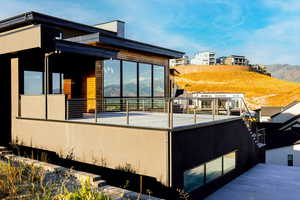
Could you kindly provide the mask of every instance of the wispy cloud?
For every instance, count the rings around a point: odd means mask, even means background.
[[[278,9],[286,11],[300,11],[300,1],[298,0],[261,0],[263,4],[269,7]]]
[[[192,54],[204,50],[212,50],[217,52],[219,56],[231,54],[241,54],[250,57],[253,63],[284,63],[299,64],[300,41],[298,36],[300,31],[299,23],[300,19],[300,0],[255,0],[251,1],[239,0],[186,0],[182,1],[166,0],[151,0],[147,1],[133,0],[81,0],[75,1],[67,0],[63,1],[53,0],[49,1],[27,0],[10,0],[5,2],[0,9],[0,18],[9,17],[29,10],[33,10],[84,23],[91,24],[99,23],[107,20],[118,19],[126,21],[126,31],[129,38],[183,51]]]

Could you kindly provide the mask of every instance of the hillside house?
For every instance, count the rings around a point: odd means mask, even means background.
[[[193,58],[192,57],[190,63],[194,65],[214,65],[216,64],[216,60],[215,56],[216,56],[215,52],[205,51],[206,52],[202,52],[195,54]]]
[[[151,177],[167,187],[184,189],[196,198],[205,195],[249,168],[258,162],[261,149],[257,141],[252,138],[241,117],[233,116],[220,116],[213,119],[208,115],[195,115],[187,113],[173,113],[174,100],[171,95],[169,60],[182,57],[185,53],[124,38],[124,22],[117,21],[91,26],[35,12],[28,12],[0,21],[0,81],[3,93],[0,99],[0,111],[3,124],[0,136],[0,144],[6,146],[10,143],[53,152],[65,157],[71,154],[73,159],[80,162],[101,166],[101,160],[105,159],[106,167],[111,169],[128,164],[140,175]]]

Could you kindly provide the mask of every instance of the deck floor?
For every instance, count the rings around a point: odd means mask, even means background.
[[[161,128],[168,128],[168,113],[140,112],[130,112],[129,117],[129,125],[132,126],[140,127]],[[117,125],[126,125],[126,112],[105,112],[97,115],[97,123]],[[179,114],[175,113],[173,117],[173,126],[174,128],[187,126],[194,125],[194,114]],[[228,119],[233,119],[239,116],[216,115],[214,119],[212,115],[204,114],[197,114],[196,124],[201,124]],[[70,119],[70,121],[87,122],[91,123],[96,122],[95,115],[93,114],[85,114],[84,117],[77,119]]]

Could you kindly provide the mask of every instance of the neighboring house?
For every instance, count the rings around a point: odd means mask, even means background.
[[[191,58],[191,64],[198,65],[215,65],[216,63],[215,52],[205,51],[206,52],[202,52],[195,54],[193,58]]]
[[[300,166],[300,141],[298,141],[293,144],[294,145],[284,146],[280,147],[266,150],[266,164],[284,165],[287,166]]]
[[[230,55],[232,56],[222,57],[218,58],[217,60],[217,64],[226,65],[241,65],[245,66],[249,65],[249,60],[244,56]]]
[[[271,117],[276,114],[280,113],[283,109],[283,107],[279,107],[265,106],[266,107],[262,107],[259,109],[255,111],[258,112],[259,117],[259,121],[262,122],[269,122],[271,121]]]
[[[183,58],[174,59],[170,59],[170,67],[181,65],[186,65],[190,64],[189,59],[189,57],[185,55],[186,56],[181,57]]]
[[[34,12],[28,12],[23,14],[0,21],[0,79],[2,95],[0,102],[2,129],[0,133],[0,145],[14,144],[53,152],[64,157],[71,157],[77,161],[114,169],[121,166],[130,166],[140,175],[155,181],[169,188],[184,189],[195,199],[214,190],[226,182],[259,162],[259,155],[263,150],[253,138],[241,117],[233,116],[220,116],[214,119],[207,115],[197,115],[173,112],[173,103],[169,65],[169,60],[183,57],[185,53],[124,38],[123,23],[117,21],[107,26],[101,25],[96,27],[78,23]]]
[[[193,100],[195,105],[200,109],[210,111],[214,109],[218,112],[217,113],[221,112],[229,114],[232,114],[233,112],[237,112],[240,114],[241,111],[245,110],[244,98],[244,94],[240,93],[193,93],[192,96],[193,97],[198,99]]]

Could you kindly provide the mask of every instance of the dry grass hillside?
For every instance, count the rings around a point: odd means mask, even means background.
[[[300,100],[300,84],[277,79],[264,75],[255,72],[251,72],[242,68],[234,66],[224,66],[220,67],[216,66],[192,66],[192,73],[188,69],[190,66],[179,66],[175,68],[182,73],[175,79],[178,85],[186,90],[193,92],[236,92],[245,94],[247,103],[252,109],[262,106],[284,106],[296,100]],[[197,68],[200,70],[195,70]]]

